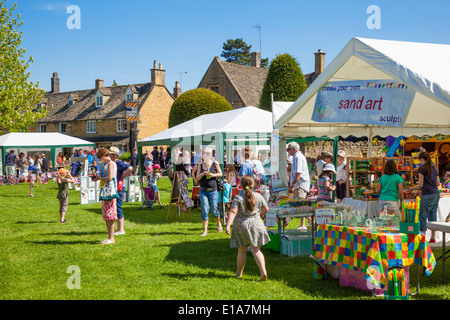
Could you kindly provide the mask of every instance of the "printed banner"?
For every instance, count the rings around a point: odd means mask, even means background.
[[[407,85],[387,80],[358,80],[354,81],[344,81],[332,82],[326,85],[317,93],[312,120],[319,122],[328,122],[353,123],[397,127],[402,127],[415,94],[415,90],[409,89]]]

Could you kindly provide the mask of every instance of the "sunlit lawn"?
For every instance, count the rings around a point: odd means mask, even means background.
[[[230,249],[229,236],[224,232],[217,235],[213,223],[206,238],[199,237],[201,230],[200,210],[192,209],[192,219],[186,213],[186,221],[173,209],[166,223],[167,205],[170,192],[170,182],[166,177],[159,181],[164,209],[140,210],[141,203],[124,203],[126,235],[116,237],[116,244],[107,246],[99,245],[107,236],[100,204],[80,205],[80,191],[70,190],[67,224],[59,224],[58,217],[57,185],[52,182],[35,189],[33,198],[29,197],[29,185],[0,186],[0,298],[5,300],[16,299],[35,299],[54,300],[77,299],[176,300],[199,300],[203,299],[228,300],[245,300],[374,299],[369,292],[339,286],[338,280],[313,280],[314,262],[310,257],[280,258],[280,254],[263,247],[270,281],[259,283],[259,271],[249,251],[243,279],[235,279],[236,249]],[[420,276],[420,293],[412,299],[450,299],[450,285],[441,285],[442,273],[442,261],[440,261],[431,277]],[[80,270],[80,288],[70,289],[71,285],[72,265]],[[411,290],[415,291],[416,267],[411,269]],[[435,249],[435,255],[440,257],[440,250]],[[295,227],[296,220],[291,225]]]

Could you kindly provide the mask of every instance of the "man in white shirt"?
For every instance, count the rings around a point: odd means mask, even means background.
[[[288,144],[287,149],[288,153],[292,156],[292,163],[289,186],[289,193],[294,193],[294,198],[299,199],[306,199],[308,193],[310,189],[310,179],[309,172],[306,159],[299,149],[299,145],[295,141]],[[298,228],[306,230],[305,219],[301,217],[301,226]],[[287,223],[284,224],[287,226]]]

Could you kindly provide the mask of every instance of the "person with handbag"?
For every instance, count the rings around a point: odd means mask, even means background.
[[[114,233],[114,223],[117,218],[117,199],[119,196],[117,192],[116,182],[117,168],[116,164],[109,156],[109,150],[105,148],[99,148],[97,155],[100,161],[99,164],[99,173],[93,179],[93,181],[101,181],[100,199],[102,202],[102,215],[103,219],[106,223],[108,234],[108,238],[102,242],[102,245],[115,244]]]
[[[123,188],[123,184],[124,178],[130,175],[133,171],[133,167],[119,159],[119,149],[113,146],[109,148],[109,156],[113,162],[115,162],[117,169],[116,182],[117,180],[117,189],[119,197],[117,199],[117,229],[114,235],[125,235],[124,226],[124,217],[122,205],[123,203],[123,195],[124,191]]]
[[[198,164],[198,168],[196,174],[196,179],[200,186],[199,195],[199,199],[201,207],[201,217],[203,228],[203,233],[199,236],[207,236],[208,222],[209,211],[214,216],[217,226],[217,230],[220,234],[223,230],[220,220],[220,213],[218,209],[218,185],[217,181],[222,177],[222,172],[220,166],[213,158],[211,149],[208,147],[204,149],[200,163]]]

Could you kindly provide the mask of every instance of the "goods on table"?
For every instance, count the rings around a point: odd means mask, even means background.
[[[421,199],[418,197],[414,200],[406,200],[402,202],[402,209],[400,225],[400,232],[404,233],[413,234],[419,234],[419,223],[420,203]]]
[[[365,158],[349,157],[347,160],[346,172],[347,196],[348,198],[353,193],[355,199],[362,200],[372,200],[376,189],[376,183],[381,175],[383,170],[383,158]]]
[[[387,280],[387,288],[385,291],[385,300],[408,300],[408,295],[407,291],[408,291],[406,278],[405,274],[405,270],[402,268],[393,268],[388,271]]]

